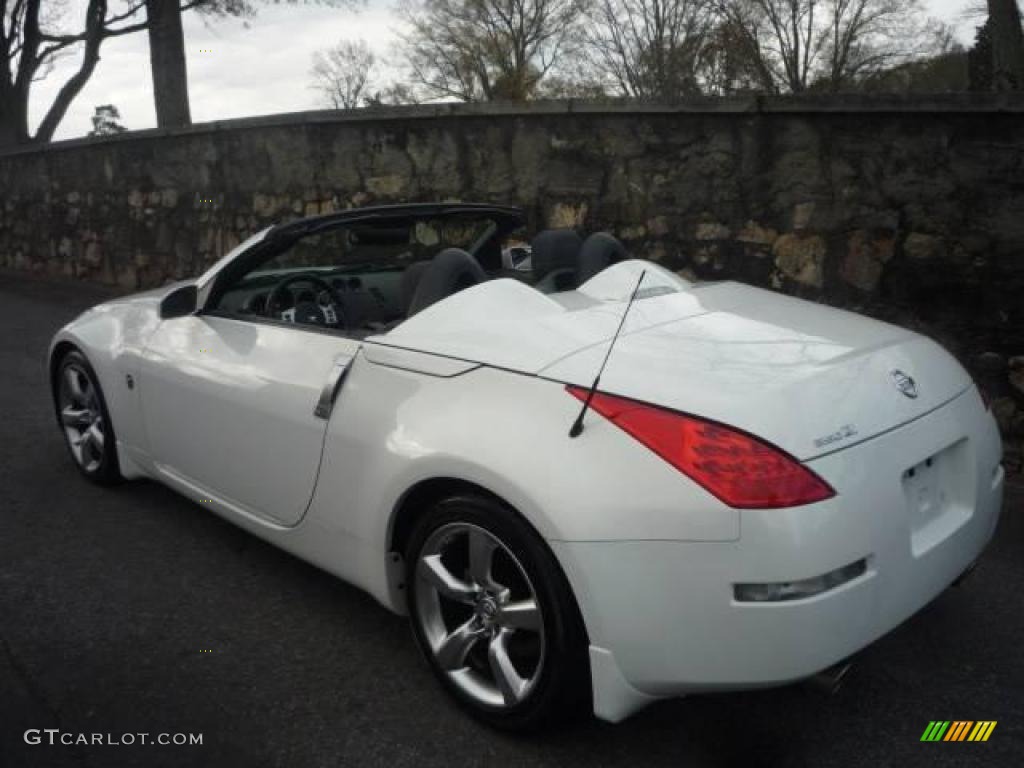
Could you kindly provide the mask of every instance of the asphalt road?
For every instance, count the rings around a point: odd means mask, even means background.
[[[154,483],[136,482],[111,490],[96,488],[78,476],[56,430],[44,381],[44,356],[51,333],[103,294],[82,285],[41,283],[0,275],[0,760],[0,766],[417,766],[503,765],[754,766],[1021,766],[1024,757],[1024,488],[1011,488],[999,531],[975,574],[866,651],[840,694],[829,698],[800,686],[751,693],[705,696],[661,703],[616,727],[590,721],[542,738],[516,738],[490,731],[467,718],[441,693],[418,655],[404,622],[349,586],[261,542]],[[202,733],[202,746],[33,746],[24,744],[24,730],[48,728],[74,733]],[[985,744],[921,743],[919,739],[929,720],[997,720],[992,738]]]

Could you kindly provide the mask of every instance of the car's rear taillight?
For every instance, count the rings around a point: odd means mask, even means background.
[[[778,508],[806,505],[833,497],[836,493],[828,484],[797,460],[779,449],[752,436],[730,427],[648,404],[602,393],[595,393],[590,407],[640,442],[731,507],[753,509]],[[567,391],[583,402],[589,390],[568,385]]]

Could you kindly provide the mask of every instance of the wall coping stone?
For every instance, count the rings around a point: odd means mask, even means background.
[[[221,120],[172,128],[136,130],[109,136],[76,138],[39,145],[25,145],[0,151],[0,158],[32,154],[47,154],[85,147],[135,141],[275,127],[352,123],[398,123],[416,120],[463,119],[507,117],[524,118],[580,114],[595,115],[783,115],[816,114],[860,115],[879,114],[993,114],[1024,115],[1024,92],[1010,93],[954,93],[927,95],[851,94],[784,96],[755,95],[721,98],[696,98],[678,103],[659,103],[622,100],[543,100],[527,102],[445,103],[387,107],[370,107],[348,110],[314,110]]]

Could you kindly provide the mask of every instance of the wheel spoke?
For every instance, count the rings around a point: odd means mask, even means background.
[[[542,625],[539,608],[535,600],[531,598],[506,604],[500,607],[498,618],[498,622],[501,626],[513,629],[519,629],[535,631],[539,631]]]
[[[419,577],[434,587],[442,596],[461,603],[472,604],[476,596],[476,592],[471,585],[456,577],[443,563],[440,555],[433,555],[421,558],[417,571]]]
[[[473,529],[468,533],[469,551],[469,571],[470,575],[477,585],[487,587],[497,587],[492,578],[491,573],[494,554],[498,544],[489,536],[477,529]]]
[[[99,428],[98,423],[93,423],[83,435],[84,443],[89,446],[97,457],[102,456],[104,445],[104,437],[102,432]]]
[[[518,702],[522,697],[527,681],[522,678],[514,667],[508,654],[506,642],[509,630],[501,629],[492,639],[488,648],[488,658],[493,676],[506,704],[510,706]]]
[[[68,367],[65,371],[65,377],[69,390],[73,402],[80,404],[85,404],[85,394],[82,387],[78,371],[74,368]]]
[[[91,416],[88,410],[84,408],[76,408],[71,404],[62,410],[61,415],[62,423],[67,427],[71,427],[82,430],[90,426],[91,422]]]
[[[99,422],[95,421],[86,433],[97,454],[103,454],[103,432],[99,427]]]
[[[483,631],[474,617],[469,620],[445,636],[436,650],[436,658],[442,668],[450,671],[459,669],[465,666],[465,657],[479,638]]]

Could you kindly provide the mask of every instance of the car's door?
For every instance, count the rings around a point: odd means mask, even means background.
[[[297,523],[305,512],[316,481],[326,425],[346,367],[359,349],[357,340],[295,326],[283,326],[210,315],[195,315],[164,321],[147,346],[140,373],[140,388],[148,442],[156,468],[172,480],[189,486],[221,503],[286,527]]]
[[[143,354],[139,374],[140,398],[151,461],[164,478],[196,498],[207,499],[218,510],[254,516],[272,524],[291,526],[302,520],[315,486],[327,423],[348,366],[360,347],[347,325],[340,323],[339,280],[329,276],[344,266],[344,232],[333,235],[258,241],[211,278],[213,285],[198,292],[208,296],[195,314],[164,319],[151,338]]]
[[[383,210],[373,214],[359,213],[333,221],[314,219],[274,228],[208,273],[196,285],[198,311],[190,316],[165,318],[150,339],[139,367],[140,398],[151,463],[164,479],[195,498],[208,499],[218,511],[254,516],[274,525],[291,526],[301,521],[316,485],[328,418],[345,372],[359,349],[359,338],[392,326],[404,318],[403,274],[410,264],[426,260],[445,247],[473,244],[474,250],[519,219],[472,212],[454,217]]]

